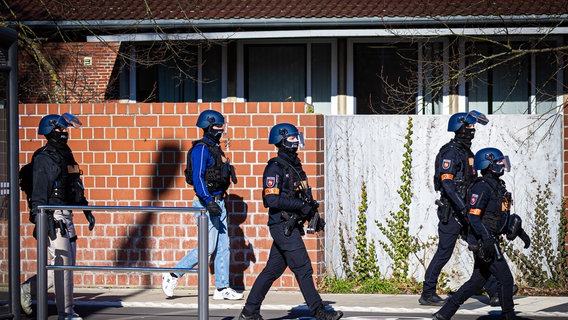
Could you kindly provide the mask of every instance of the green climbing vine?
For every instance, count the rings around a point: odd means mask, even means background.
[[[529,287],[558,289],[565,291],[567,287],[568,268],[566,263],[568,254],[565,249],[565,241],[567,234],[566,199],[563,199],[561,204],[557,211],[560,217],[558,227],[558,237],[555,245],[551,236],[549,204],[552,202],[552,192],[549,181],[544,185],[538,185],[535,197],[535,204],[534,211],[529,216],[534,218],[532,230],[528,230],[528,221],[523,221],[523,227],[531,238],[531,245],[526,251],[517,249],[513,246],[513,242],[509,242],[505,247],[506,254],[519,269],[520,282]],[[532,183],[537,183],[533,178]]]
[[[413,127],[412,119],[410,116],[407,123],[407,131],[405,138],[402,173],[400,177],[402,183],[397,192],[402,201],[397,212],[390,211],[390,215],[384,223],[375,219],[375,223],[379,229],[386,237],[390,243],[380,240],[378,240],[384,250],[393,261],[393,278],[401,280],[408,277],[410,255],[417,252],[416,245],[419,241],[417,237],[411,235],[409,231],[410,213],[410,206],[413,194],[411,189],[412,177],[412,141]]]
[[[368,207],[366,184],[363,180],[361,190],[361,203],[358,209],[357,229],[355,233],[355,245],[356,251],[353,260],[353,265],[351,268],[344,237],[342,232],[346,229],[340,227],[340,247],[342,254],[342,261],[345,274],[347,278],[359,282],[378,277],[380,274],[376,257],[376,249],[373,241],[368,242],[367,237],[367,220],[366,216]]]
[[[392,210],[386,219],[373,221],[387,240],[376,240],[391,261],[392,277],[388,279],[384,277],[378,265],[378,257],[374,240],[367,236],[368,204],[367,183],[362,180],[361,187],[360,202],[357,212],[357,230],[349,231],[344,221],[339,221],[339,242],[343,272],[343,277],[329,276],[325,278],[320,289],[326,292],[385,293],[420,293],[421,285],[409,276],[410,257],[414,256],[425,266],[425,257],[420,258],[419,254],[437,243],[437,237],[429,237],[425,243],[421,242],[417,235],[410,233],[410,206],[412,202],[412,143],[413,127],[412,118],[409,117],[405,137],[402,172],[400,178],[402,183],[397,191],[401,201],[398,210]],[[513,265],[519,269],[517,283],[521,285],[521,290],[532,290],[541,294],[566,294],[568,290],[568,254],[564,243],[568,236],[566,210],[566,198],[562,200],[556,212],[559,216],[558,229],[551,227],[551,218],[555,216],[550,211],[550,204],[554,202],[550,181],[543,185],[539,185],[534,196],[534,211],[529,214],[530,221],[523,221],[523,227],[531,237],[532,243],[528,250],[518,249],[510,242],[505,247],[505,252]],[[442,272],[439,284],[442,291],[447,286],[450,275]],[[550,230],[558,230],[556,239]],[[536,288],[546,288],[537,292]],[[340,205],[341,212],[345,209]],[[532,183],[538,182],[533,179]]]

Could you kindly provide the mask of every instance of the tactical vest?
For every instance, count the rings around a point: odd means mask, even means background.
[[[188,151],[187,158],[187,167],[185,171],[186,181],[188,184],[193,185],[193,174],[191,158],[191,154],[194,147],[200,144],[204,144],[211,155],[213,162],[212,166],[207,167],[204,174],[204,178],[207,189],[211,193],[218,191],[226,191],[230,185],[231,179],[236,183],[236,178],[234,174],[234,170],[230,162],[225,156],[223,151],[215,144],[205,139],[200,139],[192,143],[192,148]]]
[[[56,163],[60,168],[60,175],[55,181],[52,187],[52,191],[49,197],[51,199],[56,199],[60,202],[71,204],[81,204],[85,202],[84,187],[81,178],[82,172],[79,168],[78,164],[73,160],[68,162],[65,159],[60,153],[48,146],[41,152],[46,152]]]
[[[492,190],[488,204],[481,219],[484,225],[492,235],[498,235],[506,233],[507,229],[507,223],[510,211],[510,208],[512,199],[504,186],[494,179],[488,179],[483,177],[478,179],[478,181],[483,180],[490,186]]]
[[[440,191],[442,187],[441,179],[440,174],[440,165],[442,161],[441,156],[448,148],[453,148],[457,149],[459,153],[466,156],[460,159],[460,166],[464,169],[458,172],[454,178],[455,183],[459,193],[465,199],[467,195],[467,190],[476,177],[476,175],[471,166],[469,162],[469,154],[466,149],[462,148],[459,144],[453,141],[450,141],[442,147],[436,157],[435,162],[435,173],[433,179],[435,191]]]
[[[291,164],[284,160],[278,157],[274,157],[268,161],[268,164],[276,163],[285,171],[286,175],[282,180],[282,185],[280,191],[281,196],[292,198],[298,198],[298,188],[301,183],[306,183],[307,179],[303,170],[297,171]]]

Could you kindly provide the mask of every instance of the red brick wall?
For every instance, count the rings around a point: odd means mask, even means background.
[[[185,103],[125,104],[20,104],[20,165],[29,162],[34,151],[46,140],[36,133],[37,124],[44,114],[70,112],[78,116],[83,123],[83,127],[70,130],[70,145],[83,171],[88,198],[93,205],[120,206],[165,206],[188,207],[192,205],[193,190],[186,185],[183,175],[187,152],[192,141],[201,135],[201,130],[195,127],[197,116],[202,110],[214,109],[223,113],[229,123],[228,135],[223,139],[222,146],[236,168],[239,182],[231,188],[228,204],[231,241],[231,286],[249,288],[265,265],[272,242],[267,227],[267,210],[263,207],[261,197],[262,175],[266,162],[275,155],[275,148],[267,143],[269,129],[277,123],[288,122],[297,125],[306,137],[306,148],[300,153],[316,199],[324,200],[324,164],[323,115],[303,114],[304,103],[222,103],[207,104]],[[92,233],[88,231],[83,213],[77,212],[74,219],[79,237],[77,260],[79,265],[103,265],[173,267],[183,256],[197,245],[197,227],[192,213],[165,213],[111,212],[95,212],[96,226]],[[75,272],[76,286],[159,286],[161,282],[160,274],[123,274],[98,272]],[[21,242],[22,280],[34,274],[36,269],[36,242],[32,236],[33,225],[28,222],[27,205],[23,200],[19,205],[22,213]],[[322,276],[324,271],[323,237],[317,238],[312,235],[304,237],[317,276]],[[298,288],[293,275],[288,271],[274,284],[275,288]],[[191,273],[181,279],[179,286],[197,286],[197,274]]]
[[[33,102],[61,102],[74,103],[87,101],[92,102],[104,101],[106,91],[111,80],[111,76],[119,49],[120,43],[96,43],[72,42],[70,43],[48,43],[41,47],[42,56],[41,60],[48,63],[56,73],[50,73],[43,63],[39,68],[36,57],[30,56],[25,50],[21,50],[19,66],[19,101],[24,103]],[[92,65],[88,66],[84,64],[84,57],[92,57]]]

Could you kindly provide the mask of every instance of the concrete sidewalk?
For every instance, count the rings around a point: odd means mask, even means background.
[[[197,291],[177,289],[173,298],[166,298],[161,289],[121,289],[89,288],[75,288],[75,299],[77,305],[92,305],[124,307],[173,308],[198,309],[198,298]],[[400,314],[411,314],[422,313],[431,314],[438,310],[438,307],[419,305],[418,300],[419,296],[415,295],[350,294],[321,294],[325,303],[338,310],[356,312],[370,312]],[[519,316],[552,318],[559,319],[568,319],[568,297],[546,297],[538,296],[532,297],[516,296],[514,300],[515,308]],[[293,308],[305,307],[303,297],[299,291],[270,291],[267,296],[262,306],[262,310],[289,310]],[[491,312],[498,312],[500,308],[487,306],[488,298],[484,296],[475,296],[468,300],[459,310],[457,314],[480,315],[487,315]],[[241,310],[246,300],[230,301],[226,300],[222,301],[213,300],[210,293],[209,306],[210,310],[218,309]],[[245,299],[248,294],[245,290]]]

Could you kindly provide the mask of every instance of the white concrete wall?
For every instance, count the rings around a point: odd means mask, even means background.
[[[384,221],[390,216],[390,212],[398,210],[401,200],[397,192],[401,184],[402,164],[408,115],[356,115],[352,116],[325,116],[326,170],[326,220],[327,224],[326,243],[326,257],[328,272],[339,276],[343,274],[339,242],[338,221],[342,221],[348,227],[352,240],[348,245],[349,253],[355,253],[355,234],[357,227],[358,208],[361,202],[361,182],[366,181],[368,195],[367,238],[388,240],[378,230],[374,220]],[[555,244],[559,219],[557,210],[561,203],[562,181],[562,133],[561,118],[520,115],[494,115],[488,117],[490,121],[486,126],[478,125],[472,148],[473,153],[484,147],[497,147],[511,158],[512,170],[504,175],[508,190],[513,194],[513,210],[523,218],[525,228],[530,235],[533,222],[532,215],[537,187],[550,182],[554,200],[549,204],[551,233]],[[410,208],[410,231],[426,243],[428,237],[437,236],[437,216],[434,201],[438,196],[433,187],[434,161],[439,148],[453,137],[453,133],[447,131],[448,115],[433,116],[413,116],[412,153],[412,202]],[[472,255],[462,241],[458,241],[454,255],[443,271],[453,275],[449,287],[456,288],[469,277],[472,267]],[[436,246],[432,246],[428,251],[418,253],[426,265],[422,265],[416,257],[411,257],[410,276],[422,282],[425,268],[433,256]],[[392,273],[392,261],[375,240],[381,272],[387,276]],[[522,242],[515,239],[515,245],[522,250]]]

